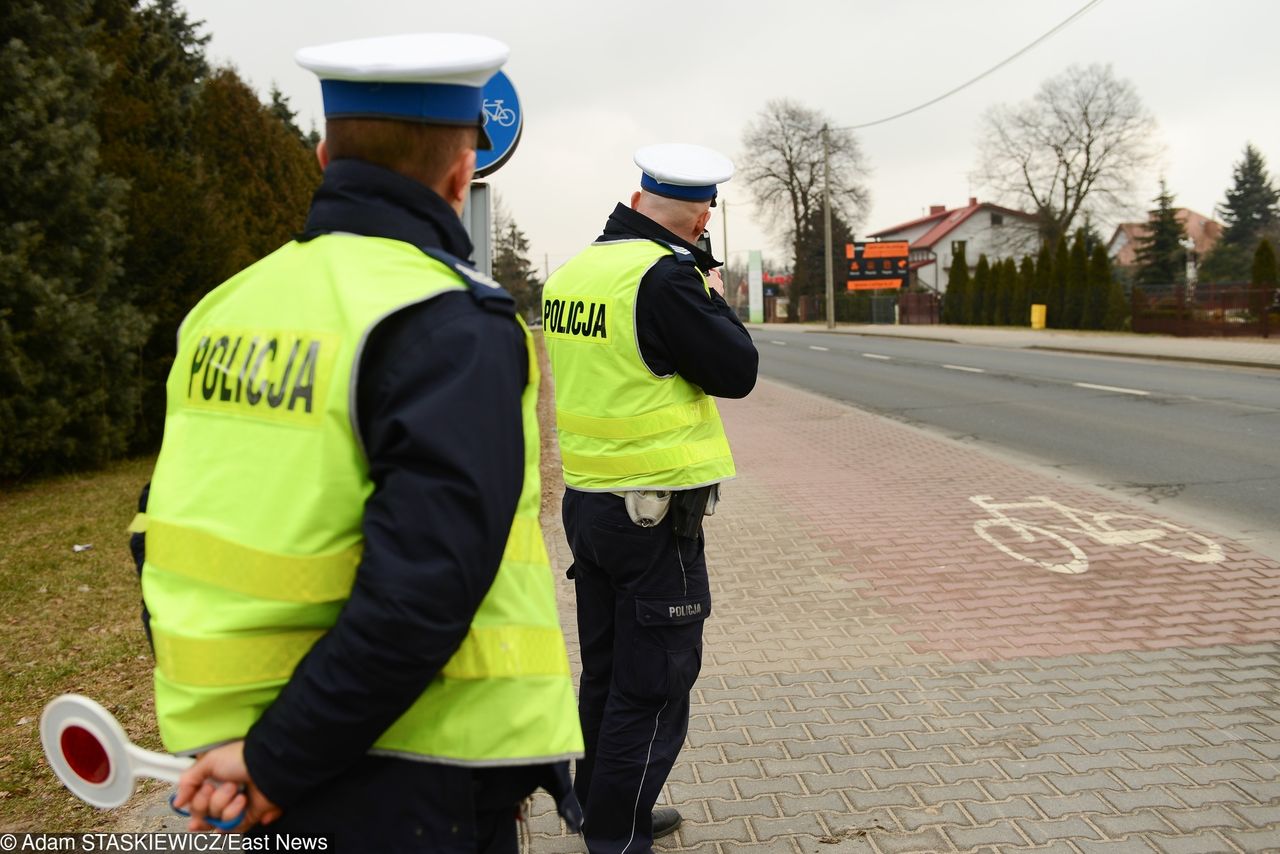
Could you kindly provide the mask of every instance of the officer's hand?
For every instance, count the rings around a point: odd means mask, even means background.
[[[215,829],[204,820],[210,816],[223,821],[230,820],[244,812],[244,819],[234,830],[240,833],[258,824],[271,824],[283,811],[268,799],[253,783],[243,757],[243,740],[226,744],[202,754],[193,766],[180,775],[174,806],[188,809],[191,815],[189,831],[205,831]]]
[[[723,298],[724,296],[724,284],[719,269],[717,268],[711,270],[707,275],[708,286]]]

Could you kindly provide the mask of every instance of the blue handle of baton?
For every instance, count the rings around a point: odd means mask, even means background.
[[[220,820],[209,817],[205,817],[205,821],[211,825],[221,830],[230,831],[237,827],[244,819],[247,810],[242,812],[231,820]],[[169,796],[169,806],[176,814],[186,817],[190,817],[190,812],[184,809],[176,807],[174,803],[176,799],[176,792]]]

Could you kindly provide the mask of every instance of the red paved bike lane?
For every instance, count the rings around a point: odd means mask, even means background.
[[[775,523],[790,537],[829,544],[831,571],[881,600],[896,618],[890,624],[917,652],[942,652],[949,660],[998,658],[1252,643],[1280,638],[1280,565],[1210,532],[1181,533],[1182,527],[1160,519],[1157,510],[1028,471],[986,453],[801,391],[762,381],[747,401],[725,403],[720,407],[745,477],[778,509]],[[1054,565],[1078,571],[1075,575],[1049,570]],[[1009,509],[1015,503],[1040,505]]]
[[[705,526],[714,600],[685,748],[664,789],[664,801],[679,806],[686,823],[658,849],[727,854],[870,854],[1032,850],[1070,853],[1280,850],[1280,707],[1280,565],[1205,530],[1179,535],[1146,506],[1019,468],[988,453],[801,391],[762,380],[748,399],[720,404],[741,476],[726,486],[723,508]],[[565,835],[547,797],[539,798],[527,827],[533,852],[583,852],[581,839]],[[558,491],[550,483],[543,520],[556,567],[570,561],[558,518]],[[562,616],[576,670],[573,588],[560,585]]]

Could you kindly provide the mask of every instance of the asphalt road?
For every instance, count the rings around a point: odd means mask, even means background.
[[[761,355],[761,375],[849,403],[856,407],[977,444],[1155,504],[1176,517],[1234,535],[1270,556],[1280,557],[1280,372],[986,347],[919,340],[793,331],[772,327],[751,330]]]

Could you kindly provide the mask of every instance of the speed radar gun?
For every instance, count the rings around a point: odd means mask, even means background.
[[[194,764],[194,759],[146,750],[130,742],[116,718],[94,700],[78,694],[64,694],[51,701],[44,710],[40,724],[41,740],[48,763],[60,781],[78,798],[98,808],[107,809],[122,806],[133,793],[138,779],[148,778],[176,784],[181,773]],[[226,821],[206,819],[213,826],[227,831],[236,827],[244,816]],[[174,808],[180,815],[188,815],[185,811]],[[170,796],[171,808],[175,796]]]

